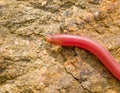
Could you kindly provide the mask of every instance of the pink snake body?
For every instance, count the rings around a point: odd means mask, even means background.
[[[98,58],[105,66],[119,81],[120,79],[120,65],[106,49],[96,42],[84,37],[79,36],[75,35],[63,34],[60,34],[56,35],[50,35],[46,36],[46,41],[48,41],[50,43],[62,46],[73,46],[82,48],[87,50],[94,54],[94,55],[98,57]]]

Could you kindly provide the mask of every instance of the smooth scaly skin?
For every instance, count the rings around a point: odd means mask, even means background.
[[[82,48],[87,50],[91,52],[99,58],[99,59],[106,67],[119,81],[120,79],[120,64],[117,62],[116,61],[110,53],[104,48],[99,44],[97,42],[90,40],[90,39],[75,35],[64,34],[61,34],[57,35],[50,35],[46,36],[46,41],[53,44],[64,46],[74,46]]]

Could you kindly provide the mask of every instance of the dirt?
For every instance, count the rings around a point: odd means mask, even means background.
[[[102,64],[99,59],[89,52],[83,49],[75,47],[63,47],[50,44],[45,41],[45,36],[49,34],[60,34],[58,33],[65,34],[75,34],[86,37],[96,41],[106,48],[114,57],[120,64],[120,0],[0,0],[0,93],[120,93],[120,81],[115,78]]]

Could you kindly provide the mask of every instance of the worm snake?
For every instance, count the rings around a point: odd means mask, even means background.
[[[62,34],[59,34],[55,35],[50,35],[46,36],[46,41],[53,44],[64,46],[73,46],[82,48],[87,50],[94,54],[94,55],[98,57],[98,58],[105,66],[119,81],[120,79],[120,65],[106,49],[96,42],[87,38],[76,35]]]

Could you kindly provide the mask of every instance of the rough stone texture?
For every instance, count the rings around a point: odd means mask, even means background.
[[[116,80],[101,63],[96,57],[89,52],[85,50],[79,48],[73,47],[63,47],[52,45],[47,43],[44,38],[47,34],[62,33],[77,34],[83,36],[88,37],[98,42],[111,52],[116,59],[120,64],[120,4],[120,0],[0,0],[0,93],[120,93],[120,81]]]

